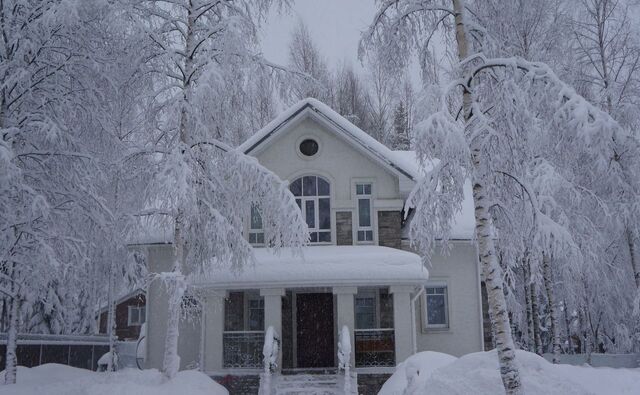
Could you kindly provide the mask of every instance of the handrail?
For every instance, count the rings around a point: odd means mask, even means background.
[[[393,331],[396,329],[394,328],[371,328],[367,329],[354,329],[354,332],[374,332],[389,331]]]

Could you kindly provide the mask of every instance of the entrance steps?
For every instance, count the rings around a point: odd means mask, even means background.
[[[278,395],[357,395],[357,373],[351,373],[349,379],[349,391],[345,392],[345,374],[306,374],[295,374],[285,375],[275,374],[271,376],[270,381],[271,390],[267,392],[266,388],[262,388],[265,383],[264,376],[261,380],[261,394]]]

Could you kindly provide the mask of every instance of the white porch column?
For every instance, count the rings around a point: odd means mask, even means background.
[[[395,339],[395,349],[396,365],[405,360],[412,355],[412,325],[416,324],[412,322],[411,305],[411,294],[414,290],[414,286],[391,286],[388,291],[393,294],[394,329]]]
[[[350,360],[351,367],[355,367],[355,341],[354,336],[355,324],[354,301],[354,296],[357,292],[357,287],[333,287],[333,294],[336,295],[337,318],[336,319],[338,332],[336,338],[336,353],[337,351],[337,341],[339,338],[341,328],[346,325],[349,330],[352,349]]]
[[[274,328],[280,339],[280,350],[278,354],[278,360],[277,362],[278,370],[280,370],[282,366],[282,298],[285,294],[285,288],[270,288],[268,289],[260,289],[260,295],[264,297],[264,327],[265,331],[270,325]]]
[[[226,294],[225,291],[220,291],[208,290],[205,295],[205,303],[203,311],[204,334],[203,345],[203,355],[202,359],[204,366],[203,371],[217,371],[223,369],[223,342],[224,320],[224,302]]]

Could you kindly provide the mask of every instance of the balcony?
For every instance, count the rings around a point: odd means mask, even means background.
[[[355,367],[386,367],[395,366],[395,340],[393,328],[380,328],[376,329],[357,329],[354,331],[355,345]]]
[[[262,368],[263,364],[263,360],[262,351],[264,343],[264,331],[225,331],[223,334],[223,366],[226,368]]]

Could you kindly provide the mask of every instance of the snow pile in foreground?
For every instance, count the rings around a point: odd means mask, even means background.
[[[383,387],[379,395],[395,395],[410,394],[457,394],[467,394],[472,393],[476,395],[503,393],[498,367],[497,352],[493,351],[468,354],[458,359],[441,353],[429,352],[418,353],[399,365],[396,371]],[[525,392],[529,394],[561,394],[565,395],[578,394],[637,394],[640,383],[640,369],[593,368],[588,366],[554,365],[535,354],[518,350],[516,356],[522,375]]]
[[[180,371],[174,379],[167,381],[161,373],[155,369],[147,370],[126,369],[113,373],[104,372],[100,373],[58,364],[47,364],[32,368],[18,367],[17,377],[19,382],[15,385],[0,385],[0,395],[93,395],[173,395],[178,394],[201,395],[228,395],[227,390],[204,374],[197,371]],[[4,382],[4,371],[0,375],[0,382]]]
[[[423,388],[426,381],[436,369],[451,364],[457,360],[457,358],[447,354],[430,351],[426,351],[413,355],[396,367],[396,371],[385,383],[378,395],[404,395],[407,388],[407,393],[419,392],[420,388]],[[409,377],[411,383],[407,382]]]

